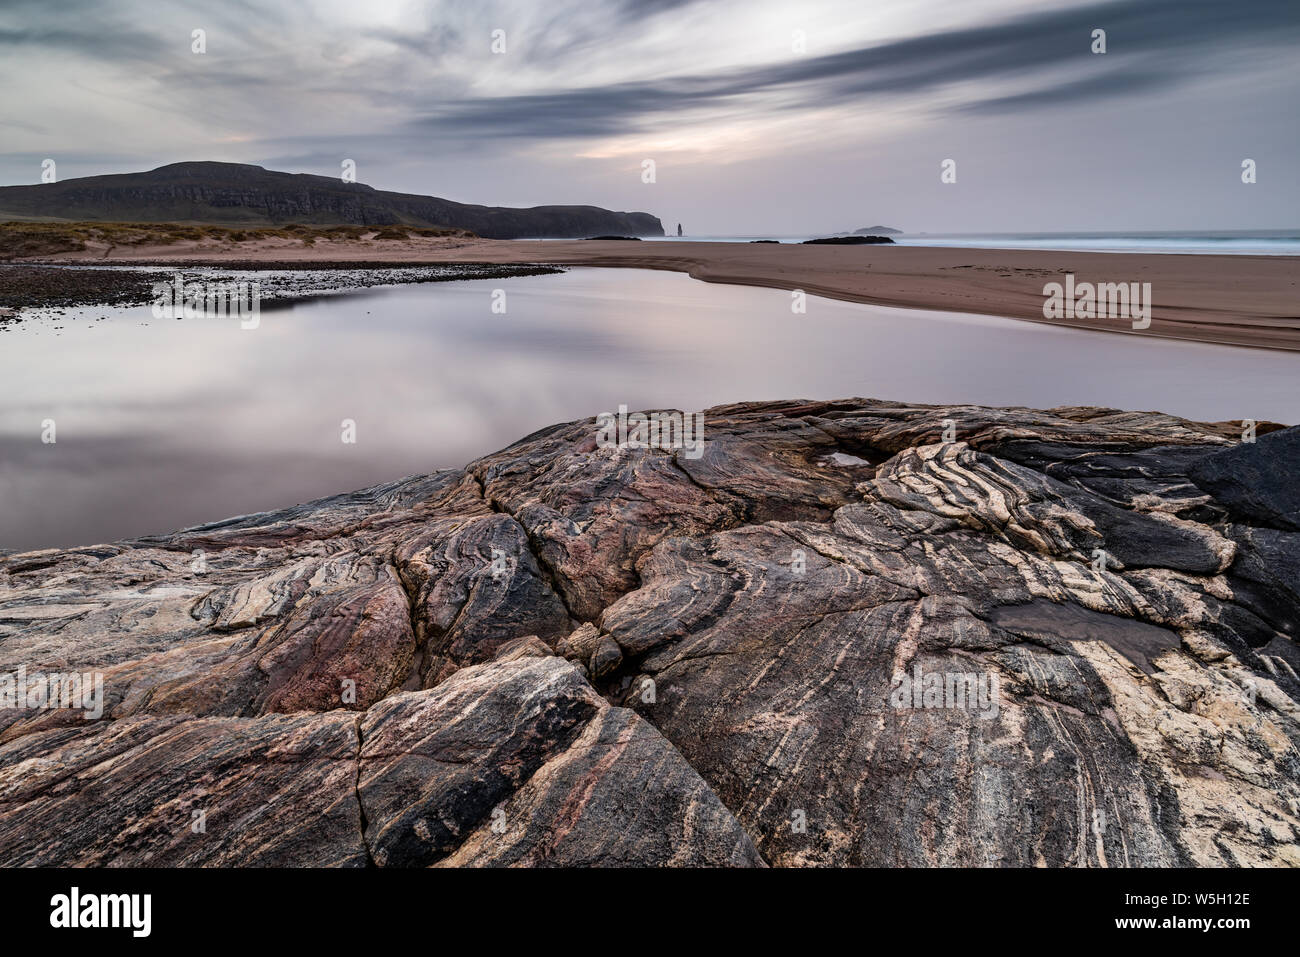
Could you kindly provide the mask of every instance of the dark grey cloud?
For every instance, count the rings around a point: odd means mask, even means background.
[[[41,50],[47,53],[72,53],[89,58],[117,62],[156,49],[157,36],[128,26],[103,31],[87,30],[84,23],[77,26],[34,26],[15,28],[0,27],[0,50]]]
[[[460,99],[431,106],[415,126],[477,136],[538,138],[583,137],[642,131],[677,112],[695,109],[744,109],[766,94],[786,94],[763,107],[774,111],[849,105],[874,95],[922,94],[954,84],[980,82],[980,91],[952,108],[959,111],[996,112],[1061,105],[1146,91],[1211,73],[1235,51],[1292,52],[1300,36],[1300,5],[1294,0],[1245,0],[1229,4],[1214,0],[1121,0],[1091,6],[1034,14],[1000,23],[911,37],[861,49],[718,73],[506,97]],[[1107,31],[1107,54],[1091,53],[1091,32],[1096,27]],[[997,93],[995,83],[1019,84],[1024,88],[1014,93]],[[1063,66],[1085,75],[1059,78]]]
[[[700,5],[704,0],[619,0],[606,4],[590,3],[581,18],[575,18],[570,10],[558,5],[549,11],[543,4],[530,11],[540,18],[530,25],[526,41],[515,36],[511,42],[514,51],[530,62],[551,62],[597,43],[605,43],[621,32],[652,19]],[[474,7],[452,2],[432,5],[428,13],[438,15],[425,25],[396,27],[386,26],[371,27],[362,32],[365,36],[382,40],[414,55],[436,57],[476,42],[486,49],[490,46],[491,29],[505,29],[509,39],[515,19],[507,16],[494,17]]]
[[[364,28],[359,35],[394,46],[397,56],[351,60],[322,75],[304,75],[283,47],[299,41],[294,11],[306,12],[301,2],[271,9],[239,0],[204,7],[190,18],[210,26],[212,47],[239,47],[239,57],[192,57],[174,28],[108,6],[72,0],[12,0],[0,13],[0,50],[41,49],[136,66],[170,92],[163,110],[204,109],[211,117],[234,120],[264,97],[264,107],[307,93],[343,97],[387,109],[400,96],[402,114],[377,133],[426,135],[434,131],[468,138],[573,139],[642,132],[687,119],[691,111],[792,111],[864,104],[872,97],[916,96],[964,84],[960,99],[942,109],[985,114],[1062,106],[1174,86],[1213,72],[1236,51],[1284,52],[1300,42],[1299,0],[1126,0],[1034,13],[974,27],[927,33],[824,56],[799,56],[751,67],[627,82],[583,84],[512,96],[482,95],[470,78],[451,75],[431,82],[421,71],[436,70],[443,59],[481,43],[486,52],[494,17],[467,6],[445,2],[428,6],[424,22]],[[511,38],[511,54],[522,65],[542,66],[558,77],[587,50],[613,43],[649,21],[667,22],[704,5],[700,0],[623,0],[592,5],[577,17],[571,7],[532,8],[525,35]],[[1091,30],[1107,30],[1109,51],[1101,57],[1089,52]],[[0,124],[31,130],[31,119],[14,119],[0,106]],[[509,34],[516,20],[498,15]]]
[[[144,8],[85,0],[6,0],[0,8],[0,50],[24,50],[55,54],[70,53],[93,60],[135,65],[147,69],[168,57],[188,55],[192,28],[217,29],[232,42],[270,49],[284,34],[276,33],[274,25],[287,26],[292,9],[302,9],[302,3],[292,0],[279,7],[242,0],[223,0],[218,4],[194,7]],[[184,31],[169,32],[164,24],[186,21]],[[156,14],[166,11],[166,20]]]
[[[1292,62],[1300,40],[1300,0],[1049,0],[800,0],[409,0],[175,0],[0,0],[0,183],[36,183],[44,157],[56,158],[60,178],[152,168],[172,161],[214,159],[337,176],[342,158],[355,159],[363,181],[378,187],[491,204],[587,203],[653,212],[694,232],[749,230],[790,234],[883,221],[917,229],[1056,228],[1275,226],[1300,208],[1294,171],[1300,136],[1293,119],[1300,83]],[[962,186],[941,189],[934,163],[944,156],[962,157]],[[1062,150],[1081,130],[1104,131],[1104,149]],[[1236,171],[1245,155],[1261,161],[1259,185],[1243,187]],[[656,156],[662,174],[654,187],[639,179],[639,156]],[[789,53],[790,30],[807,28],[810,54]],[[208,55],[190,54],[190,29],[208,30]],[[1099,57],[1088,50],[1095,27],[1108,31],[1108,53]],[[491,30],[507,30],[509,56],[491,55]],[[863,207],[846,221],[846,196]],[[1160,163],[1158,178],[1138,158]]]
[[[1179,72],[1134,70],[1130,72],[1113,72],[1081,77],[1042,88],[1000,97],[989,98],[967,103],[959,108],[963,112],[978,114],[1001,114],[1031,108],[1065,106],[1083,101],[1097,101],[1117,97],[1127,97],[1174,85],[1184,78]]]

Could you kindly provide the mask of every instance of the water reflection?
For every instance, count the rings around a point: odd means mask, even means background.
[[[960,316],[810,299],[807,315],[792,315],[787,292],[702,283],[665,271],[579,269],[560,275],[391,287],[264,312],[259,329],[246,331],[230,320],[153,320],[149,308],[87,310],[64,319],[19,324],[0,338],[0,548],[19,549],[108,541],[280,506],[442,467],[459,466],[545,425],[627,406],[696,409],[740,400],[864,395],[907,401],[1039,406],[1095,404],[1167,411],[1194,418],[1300,420],[1299,355],[1087,333],[987,317]],[[343,419],[357,422],[357,444],[339,441]],[[507,291],[507,314],[491,312],[493,288]],[[57,444],[41,444],[41,422],[57,422]]]

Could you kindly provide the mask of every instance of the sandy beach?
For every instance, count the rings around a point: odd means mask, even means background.
[[[429,239],[339,241],[309,245],[287,239],[231,244],[180,242],[165,246],[101,247],[41,259],[54,262],[235,264],[269,262],[306,265],[313,263],[547,263],[680,271],[702,281],[803,290],[811,295],[886,305],[994,315],[1134,335],[1152,336],[1300,351],[1300,257],[1106,253],[892,246],[817,246],[793,244]],[[1081,283],[1151,283],[1151,327],[1136,332],[1128,319],[1044,318],[1044,284],[1064,281],[1068,273]]]

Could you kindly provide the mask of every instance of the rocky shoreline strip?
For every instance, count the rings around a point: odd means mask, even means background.
[[[283,304],[351,290],[381,285],[506,278],[563,272],[563,268],[544,264],[443,263],[428,265],[369,262],[334,262],[310,263],[253,261],[223,262],[220,266],[194,261],[143,261],[127,267],[97,268],[32,264],[0,265],[0,320],[18,321],[25,310],[70,309],[94,305],[130,306],[148,304],[153,300],[152,289],[156,282],[171,282],[178,273],[190,280],[201,279],[208,282],[233,282],[235,272],[266,274],[257,278],[262,299]]]

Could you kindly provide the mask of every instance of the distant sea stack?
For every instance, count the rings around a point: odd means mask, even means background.
[[[897,235],[901,235],[904,231],[894,228],[877,224],[876,226],[866,227],[854,231],[853,235],[884,235],[888,236]]]
[[[273,171],[252,165],[212,162],[186,162],[164,166],[148,172],[84,177],[51,184],[0,187],[0,219],[48,218],[100,222],[172,222],[257,225],[306,224],[395,225],[467,229],[485,238],[579,238],[599,234],[664,236],[661,220],[646,212],[617,212],[593,206],[547,206],[511,208],[463,204],[435,197],[386,191],[329,177]]]

